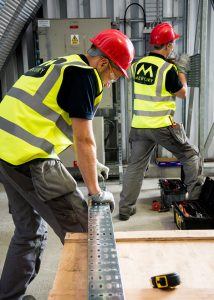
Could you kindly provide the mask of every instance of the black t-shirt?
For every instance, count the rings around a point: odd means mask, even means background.
[[[166,79],[165,86],[167,91],[173,94],[179,91],[183,86],[178,76],[177,71],[173,64],[172,63],[172,68],[168,71],[166,75]],[[164,56],[163,56],[159,54],[150,52],[149,56],[154,56],[159,57],[165,60]]]
[[[61,86],[57,96],[57,101],[59,106],[68,113],[71,118],[81,118],[85,119],[92,120],[94,115],[94,100],[98,95],[98,84],[96,76],[93,69],[88,69],[72,66],[65,68],[63,79]],[[79,55],[83,61],[89,64],[87,58],[83,55]]]

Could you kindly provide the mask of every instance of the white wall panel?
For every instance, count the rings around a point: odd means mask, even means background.
[[[67,17],[70,18],[82,17],[84,16],[83,11],[83,1],[75,0],[67,0]],[[82,6],[81,12],[80,10],[80,6]]]
[[[214,94],[213,90],[214,78],[214,57],[213,53],[214,45],[214,10],[210,3],[209,15],[210,21],[208,25],[208,37],[209,45],[207,55],[207,67],[208,75],[207,77],[208,79],[206,88],[208,89],[207,109],[204,115],[208,117],[206,118],[205,116],[205,130],[207,134],[210,131],[211,127],[214,122]],[[208,150],[208,157],[210,158],[214,158],[214,137],[210,146]],[[205,138],[206,140],[206,135]]]
[[[107,8],[106,7],[106,0],[92,0],[94,1],[90,1],[90,14],[92,18],[99,17],[106,17]]]
[[[214,46],[214,11],[209,1],[209,5],[207,43],[208,44],[203,47],[207,47],[207,62],[206,64],[207,70],[206,74],[207,80],[206,84],[207,96],[205,100],[204,129],[204,137],[206,141],[208,135],[212,125],[214,121],[214,108],[213,93],[214,71],[214,58],[212,53]],[[200,31],[196,34],[196,28],[198,16],[198,9],[199,1],[189,1],[188,14],[188,25],[187,48],[187,53],[191,55],[198,53],[200,53],[200,42],[203,45],[203,41],[200,41]],[[199,92],[198,88],[195,88],[193,109],[192,116],[191,130],[190,135],[190,140],[197,145],[198,141],[198,129],[200,125],[198,119],[199,121],[199,113],[198,109],[199,105]],[[214,141],[212,141],[211,145],[205,158],[214,158]],[[199,43],[199,47],[194,54],[194,49],[195,41]],[[200,16],[199,21],[200,23]]]
[[[59,0],[47,0],[43,2],[46,2],[45,8],[46,6],[46,13],[45,11],[46,16],[44,17],[53,18],[59,18],[60,16]]]
[[[27,45],[27,43],[26,34],[25,34],[22,39],[22,48],[23,64],[23,69],[25,73],[29,68],[28,61]]]

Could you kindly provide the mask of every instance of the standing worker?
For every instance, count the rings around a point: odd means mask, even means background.
[[[174,41],[180,37],[169,23],[160,23],[152,31],[150,37],[150,44],[154,46],[152,52],[132,65],[132,73],[134,84],[134,104],[133,115],[129,140],[131,148],[131,157],[123,181],[123,185],[119,207],[119,218],[124,221],[129,219],[130,216],[136,213],[136,202],[140,192],[144,175],[154,149],[158,143],[169,151],[182,163],[185,176],[185,182],[190,199],[198,199],[202,184],[200,156],[198,149],[187,140],[183,127],[173,121],[173,117],[176,107],[176,96],[183,99],[186,97],[187,89],[186,74],[187,61],[184,56],[174,63],[168,62],[167,59],[172,52],[174,47]]]
[[[109,203],[112,211],[114,207],[113,195],[107,191],[101,191],[98,182],[97,175],[108,176],[108,168],[98,162],[96,158],[96,146],[93,131],[92,120],[102,97],[103,87],[109,87],[112,81],[116,80],[122,75],[127,76],[127,71],[134,57],[134,49],[130,40],[120,31],[113,29],[107,29],[102,31],[90,40],[92,45],[87,54],[71,55],[56,58],[33,68],[19,78],[0,104],[0,180],[4,186],[8,197],[10,210],[15,226],[15,230],[7,254],[0,281],[0,300],[7,300],[35,299],[31,296],[24,296],[28,286],[38,273],[47,237],[47,222],[53,229],[63,243],[66,232],[87,232],[88,217],[87,204],[74,179],[57,156],[73,143],[79,168],[88,190],[89,197],[93,203]]]

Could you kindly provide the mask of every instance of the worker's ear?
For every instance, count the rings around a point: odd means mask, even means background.
[[[174,43],[173,42],[169,42],[167,45],[168,48],[173,49],[174,47]]]
[[[168,50],[170,47],[170,43],[167,43],[166,45],[165,43],[164,50]]]
[[[105,57],[101,56],[98,62],[99,69],[102,71],[105,71],[107,69],[109,62],[109,60]]]

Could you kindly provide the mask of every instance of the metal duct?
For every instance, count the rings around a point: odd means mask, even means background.
[[[3,0],[5,1],[0,0],[0,54],[1,52],[0,59],[0,73],[8,57],[13,49],[14,45],[23,29],[26,27],[35,16],[38,10],[42,4],[43,0],[20,0],[22,1],[14,0]]]

